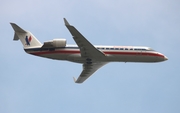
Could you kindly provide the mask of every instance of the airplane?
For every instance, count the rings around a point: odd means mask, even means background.
[[[58,60],[64,60],[82,64],[83,69],[78,79],[74,78],[74,82],[77,83],[82,83],[100,68],[110,62],[142,62],[149,63],[160,62],[168,60],[166,56],[161,53],[156,51],[149,47],[137,46],[101,46],[99,45],[95,46],[90,43],[74,26],[70,25],[66,19],[64,17],[64,21],[65,25],[71,34],[73,38],[77,45],[67,45],[66,43],[66,39],[55,39],[48,41],[43,44],[36,39],[36,38],[32,33],[21,28],[17,25],[14,23],[10,23],[12,27],[14,30],[14,39],[12,39],[16,41],[20,39],[24,47],[25,52],[32,55]]]

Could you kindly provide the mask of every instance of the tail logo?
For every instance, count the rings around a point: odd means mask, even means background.
[[[31,36],[27,37],[29,36],[26,36],[25,41],[26,41],[26,45],[30,46],[30,41],[31,43],[32,37]]]

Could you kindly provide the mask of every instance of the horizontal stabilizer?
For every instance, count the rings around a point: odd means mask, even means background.
[[[22,33],[26,33],[28,32],[24,30],[14,23],[10,23],[13,28],[15,32]]]
[[[14,36],[13,40],[19,40],[19,38],[17,34],[15,33],[14,32]]]

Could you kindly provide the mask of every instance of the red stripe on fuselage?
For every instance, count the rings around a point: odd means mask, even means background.
[[[136,51],[132,52],[124,52],[116,51],[118,52],[112,51],[102,51],[103,53],[111,55],[136,55],[141,56],[139,55],[148,56],[155,56],[164,58],[164,56],[160,54],[152,52],[146,52],[148,51],[144,52],[140,52]],[[52,51],[48,51],[34,52],[28,52],[31,54],[36,55],[40,56],[38,55],[51,54],[80,54],[80,51],[65,50],[56,50]]]
[[[73,51],[63,50],[59,50],[57,51],[49,51],[37,52],[33,52],[31,53],[30,51],[30,54],[37,55],[50,54],[54,54],[58,53],[63,54],[77,54],[81,52],[79,51]]]
[[[160,54],[156,53],[148,52],[103,52],[106,54],[110,54],[117,55],[115,54],[120,55],[139,55],[148,56],[152,56],[163,57],[164,59],[164,56]]]

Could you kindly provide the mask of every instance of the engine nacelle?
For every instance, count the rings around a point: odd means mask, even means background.
[[[54,47],[65,47],[66,45],[66,39],[53,39],[52,44]]]
[[[43,48],[54,47],[65,47],[66,45],[66,39],[54,39],[47,42],[44,42],[44,45],[42,46]]]

